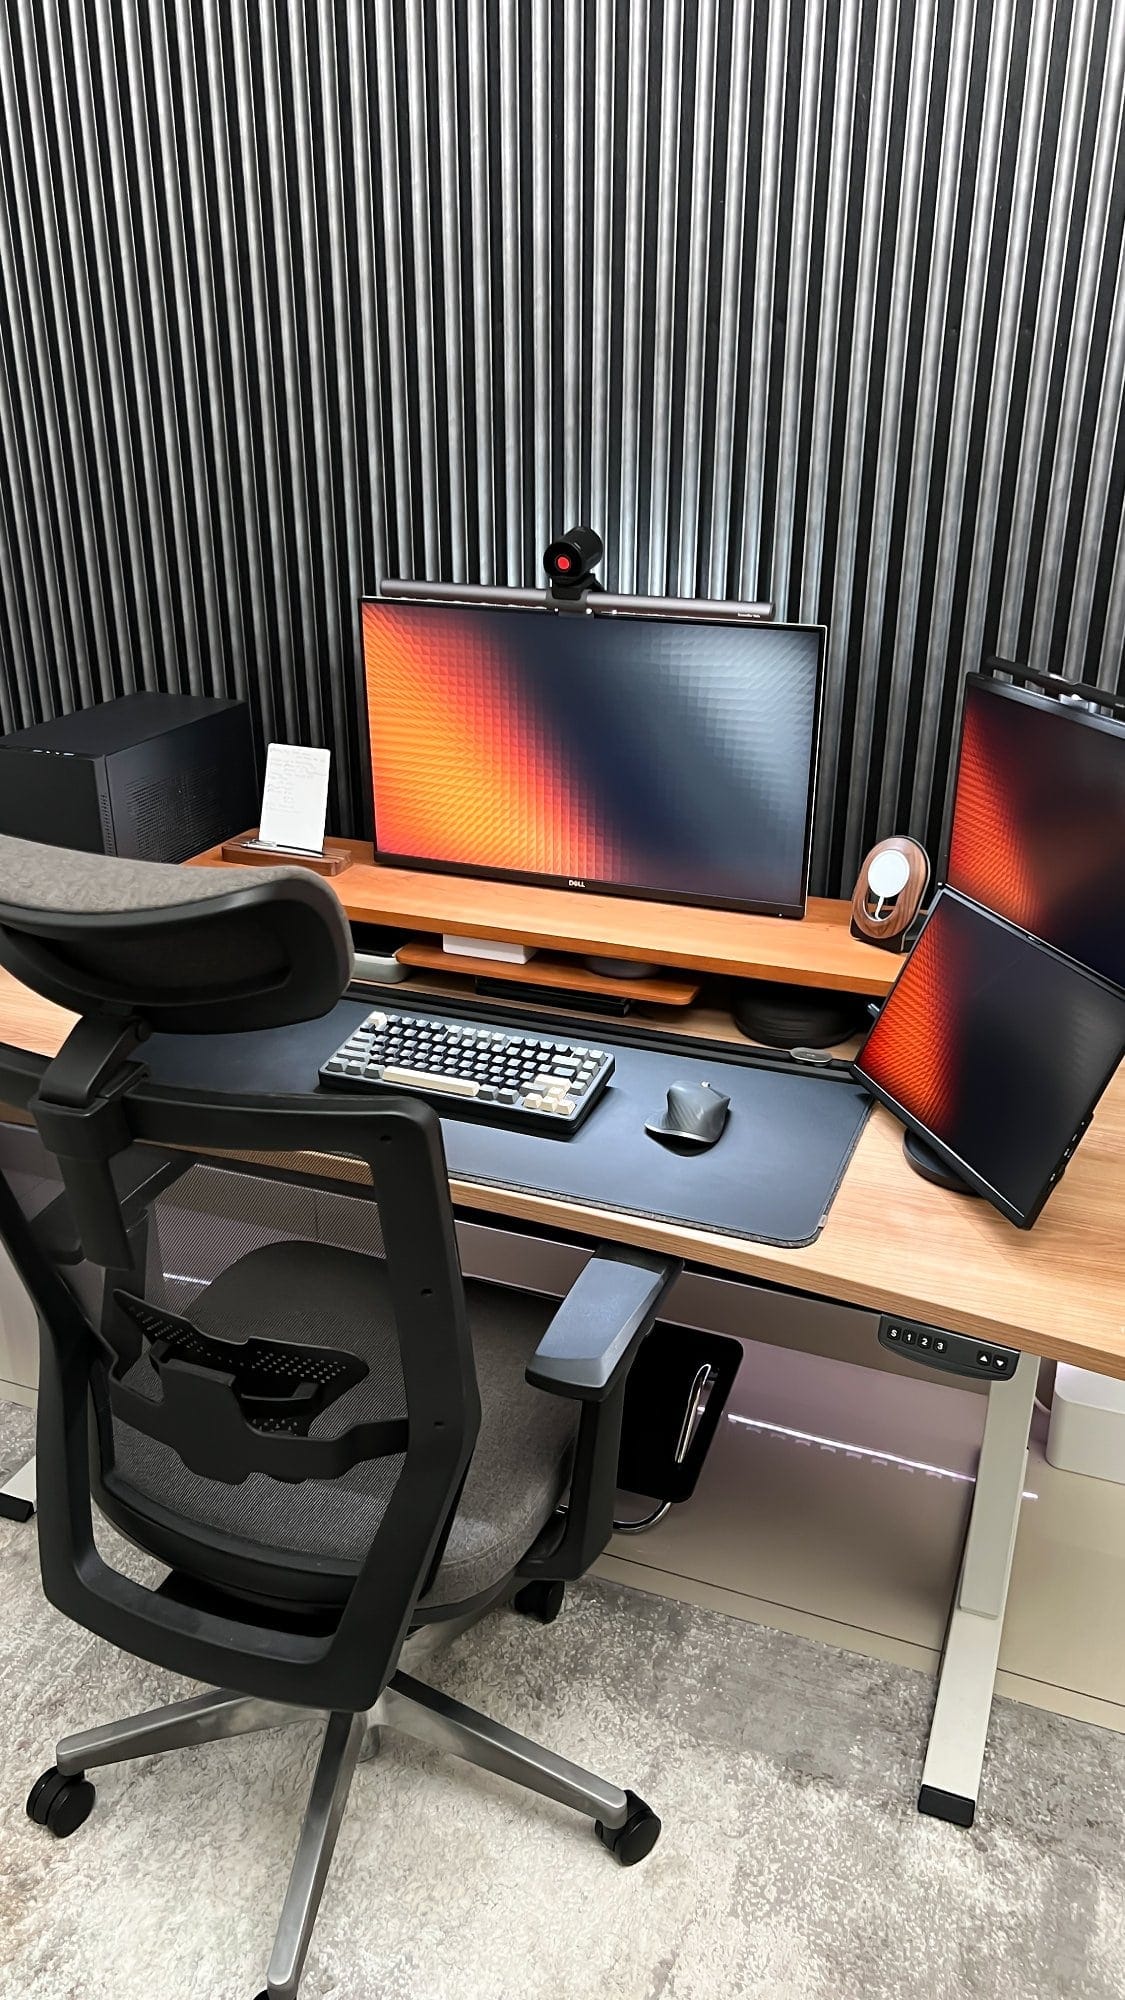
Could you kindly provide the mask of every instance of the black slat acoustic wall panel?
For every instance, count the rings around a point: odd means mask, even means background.
[[[585,517],[605,532],[607,581],[623,590],[773,597],[781,615],[826,621],[831,641],[812,886],[848,890],[866,845],[892,828],[938,843],[962,673],[992,649],[1117,688],[1125,649],[1125,286],[1123,282],[1125,6],[1106,0],[302,0],[3,0],[0,20],[0,725],[13,727],[138,687],[249,695],[259,736],[328,743],[334,752],[333,825],[359,831],[369,823],[354,599],[384,574],[532,583],[550,532]]]

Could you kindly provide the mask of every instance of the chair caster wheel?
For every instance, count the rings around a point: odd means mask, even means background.
[[[595,1822],[595,1834],[623,1867],[635,1865],[649,1854],[659,1838],[662,1821],[633,1791],[626,1791],[626,1797],[629,1807],[629,1816],[620,1828],[608,1828],[600,1821]]]
[[[26,1810],[33,1823],[47,1827],[57,1838],[65,1838],[78,1829],[88,1817],[93,1807],[96,1795],[94,1786],[80,1774],[66,1777],[52,1766],[34,1785],[28,1798]]]
[[[558,1617],[563,1605],[565,1594],[565,1584],[560,1581],[548,1581],[536,1580],[525,1584],[517,1590],[512,1601],[515,1609],[524,1615],[537,1619],[541,1624],[548,1625]]]

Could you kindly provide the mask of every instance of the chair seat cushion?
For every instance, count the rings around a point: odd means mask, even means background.
[[[523,1373],[554,1311],[554,1301],[469,1279],[465,1284],[482,1412],[478,1438],[441,1564],[424,1605],[456,1605],[485,1593],[513,1570],[547,1524],[567,1486],[576,1422],[575,1404],[530,1388]],[[254,1337],[335,1347],[367,1362],[366,1376],[312,1421],[310,1436],[333,1437],[361,1422],[405,1414],[405,1399],[396,1328],[384,1264],[377,1257],[315,1243],[285,1242],[258,1248],[231,1265],[192,1301],[187,1314],[205,1333],[238,1340]],[[327,1566],[347,1578],[359,1568],[379,1525],[403,1462],[400,1455],[358,1464],[339,1480],[290,1484],[256,1474],[234,1487],[189,1472],[172,1449],[114,1418],[114,1466],[104,1480],[107,1496],[143,1518],[146,1499],[181,1524],[230,1537],[250,1559],[308,1556],[319,1574]],[[126,1377],[130,1386],[157,1397],[159,1384],[146,1357]],[[201,1575],[206,1573],[205,1542],[200,1541]]]

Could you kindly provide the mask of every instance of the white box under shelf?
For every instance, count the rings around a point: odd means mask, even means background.
[[[1068,1364],[1058,1363],[1046,1450],[1047,1461],[1060,1468],[1125,1485],[1125,1382]]]
[[[442,949],[449,955],[492,959],[502,963],[521,965],[527,964],[535,955],[537,948],[517,941],[489,939],[442,934]]]

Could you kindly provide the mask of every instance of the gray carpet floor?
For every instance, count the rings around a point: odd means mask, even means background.
[[[620,1872],[577,1816],[392,1736],[358,1774],[302,1989],[303,2000],[847,2000],[1120,2000],[1125,1990],[1125,1739],[1005,1701],[996,1703],[981,1820],[968,1835],[918,1817],[913,1808],[932,1692],[927,1677],[676,1603],[596,1583],[571,1589],[563,1617],[547,1629],[500,1610],[426,1662],[423,1677],[644,1795],[665,1817],[664,1837],[641,1867]],[[43,1603],[31,1530],[0,1523],[0,2000],[251,2000],[260,1988],[315,1752],[312,1727],[101,1772],[94,1816],[65,1844],[29,1824],[22,1803],[60,1733],[180,1697],[185,1685],[84,1635]],[[0,1406],[0,1479],[15,1467],[31,1443],[27,1414]]]

